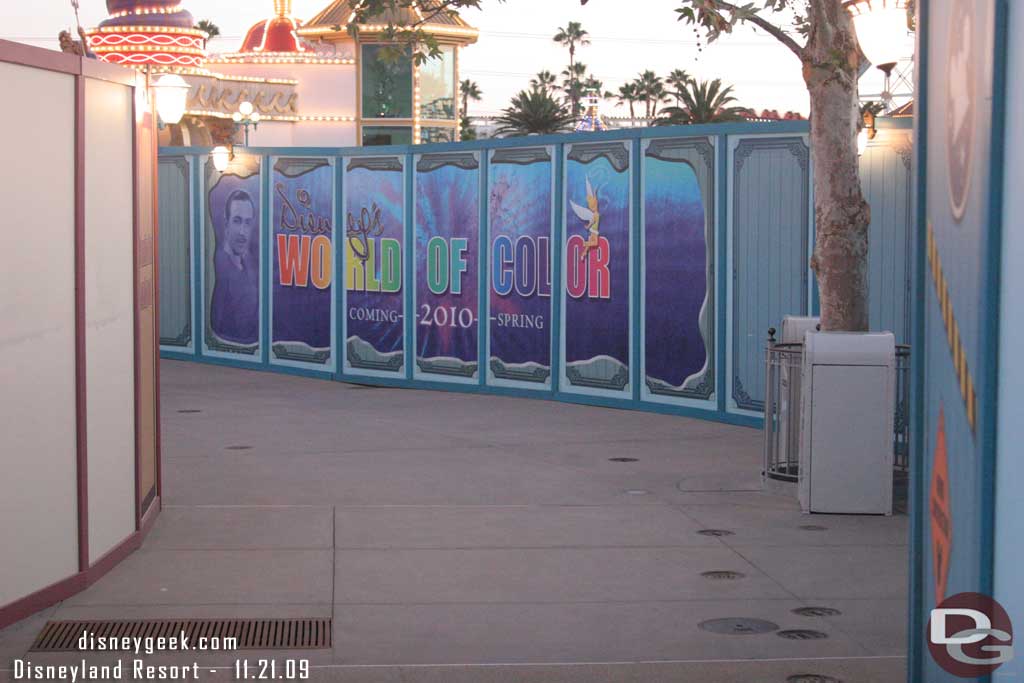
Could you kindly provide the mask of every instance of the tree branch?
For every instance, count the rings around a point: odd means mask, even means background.
[[[783,30],[758,15],[752,15],[750,16],[744,16],[744,21],[748,21],[762,29],[774,37],[793,52],[798,58],[803,59],[804,52],[797,42]],[[715,4],[723,9],[730,11],[734,13],[740,10],[739,7],[731,3],[720,0],[716,0]]]

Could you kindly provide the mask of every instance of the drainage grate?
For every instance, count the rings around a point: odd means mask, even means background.
[[[203,412],[199,409],[182,409],[177,411],[178,413],[183,414],[189,414],[199,413]]]
[[[714,580],[737,580],[745,577],[744,573],[726,570],[715,570],[713,571],[706,571],[701,573],[702,577]]]
[[[194,647],[200,638],[217,638],[221,649],[228,649],[223,639],[234,638],[237,644],[236,649],[253,650],[310,649],[327,649],[332,647],[332,618],[297,618],[293,619],[207,619],[173,620],[51,621],[46,624],[31,647],[31,651],[67,652],[79,650],[79,639],[86,633],[99,638],[141,638],[178,637],[183,631]]]
[[[704,529],[697,532],[697,533],[704,536],[717,537],[731,536],[734,535],[734,532],[728,530],[716,529]]]
[[[803,607],[792,610],[792,613],[800,616],[811,617],[823,617],[836,616],[841,614],[841,611],[837,609],[826,607],[811,606],[809,607]]]
[[[627,457],[614,457],[609,459],[609,461],[614,462],[637,462],[638,460],[637,458]]]
[[[840,679],[825,675],[815,674],[797,674],[788,677],[786,680],[787,683],[843,683]]]
[[[828,639],[828,634],[818,631],[803,629],[792,629],[790,630],[786,630],[778,631],[777,635],[783,638],[793,640],[809,640]]]
[[[818,525],[812,525],[802,525],[798,527],[800,530],[811,531],[823,531],[827,530],[827,527]]]
[[[778,630],[779,626],[772,622],[764,620],[748,618],[722,618],[704,621],[698,625],[700,629],[713,633],[727,635],[747,635],[767,633]]]
[[[254,447],[247,445],[233,445],[224,447],[226,450],[239,451],[250,450]]]

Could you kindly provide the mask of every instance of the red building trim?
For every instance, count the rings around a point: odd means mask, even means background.
[[[155,521],[161,502],[157,499],[150,507],[150,512],[142,518],[141,528],[106,553],[88,568],[7,605],[0,607],[0,628],[19,621],[72,596],[84,590],[95,583],[125,558],[140,547]]]
[[[73,75],[80,75],[82,71],[81,58],[77,56],[0,39],[0,62],[10,63]]]
[[[152,198],[151,206],[152,216],[152,231],[153,309],[153,361],[154,426],[155,498],[146,513],[153,512],[154,516],[160,511],[163,494],[162,485],[162,450],[160,370],[159,350],[160,346],[159,333],[160,307],[159,284],[159,265],[158,250],[160,229],[159,214],[159,165],[158,156],[159,142],[156,127],[156,116],[151,108],[151,124],[153,128],[151,138],[151,166],[152,180],[151,184]]]
[[[140,333],[139,308],[139,232],[141,223],[140,218],[139,187],[139,140],[140,114],[137,97],[132,97],[132,188],[133,196],[132,203],[132,276],[133,362],[134,462],[134,496],[135,530],[141,529],[140,469],[140,381],[141,376],[140,365],[139,341]],[[145,87],[149,85],[147,77]]]
[[[86,164],[85,155],[85,91],[86,87],[85,78],[80,75],[75,78],[75,224],[74,229],[75,275],[75,351],[76,417],[76,447],[79,571],[85,571],[89,565],[88,510],[87,400],[86,300],[85,291],[86,282],[85,245],[85,181]]]

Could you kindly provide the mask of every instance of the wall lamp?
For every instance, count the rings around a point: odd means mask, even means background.
[[[235,158],[233,145],[228,146],[216,146],[210,153],[210,157],[216,170],[222,174],[227,169],[230,163]]]
[[[152,85],[157,113],[161,122],[165,125],[172,125],[180,122],[186,110],[187,96],[191,86],[180,76],[176,74],[168,73],[163,75]]]
[[[869,110],[865,110],[862,115],[863,126],[859,132],[857,140],[858,156],[862,156],[867,147],[868,142],[875,139],[877,135],[876,120],[876,114]]]

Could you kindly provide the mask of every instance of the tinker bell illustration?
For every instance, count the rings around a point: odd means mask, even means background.
[[[592,186],[588,175],[586,179],[587,209],[570,200],[570,204],[574,212],[579,218],[587,223],[586,228],[589,234],[584,246],[580,259],[584,261],[590,250],[599,246],[599,229],[600,217],[598,197]]]

